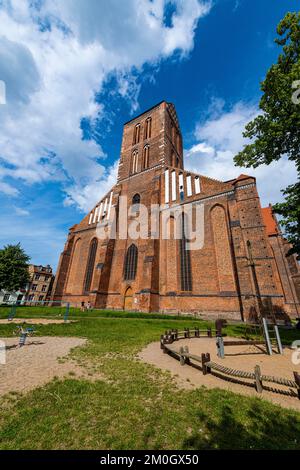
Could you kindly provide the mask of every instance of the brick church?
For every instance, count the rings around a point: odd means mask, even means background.
[[[196,313],[205,317],[223,316],[230,319],[245,320],[254,318],[259,314],[274,314],[300,316],[300,271],[295,256],[286,257],[289,246],[282,236],[271,207],[261,208],[254,177],[243,175],[228,181],[221,181],[184,170],[182,136],[174,104],[162,101],[124,125],[123,135],[117,182],[82,221],[71,228],[60,260],[53,290],[53,300],[70,302],[73,306],[89,302],[93,307],[120,310],[124,309],[146,312],[179,313]],[[183,206],[191,208],[192,228],[201,231],[202,243],[194,249],[188,249],[189,236],[185,232],[185,216],[179,217],[181,237],[176,236],[177,214]],[[134,237],[127,230],[124,237],[119,236],[125,227],[118,217],[127,215],[127,211],[121,204],[122,198],[128,200],[128,224],[139,218],[140,225],[146,227],[146,236]],[[164,237],[160,223],[154,237],[149,222],[152,207],[158,207],[158,222],[165,213],[170,236]],[[99,237],[99,233],[110,229],[113,223],[116,231],[115,236]],[[202,225],[194,224],[194,213],[202,214]],[[141,207],[148,210],[141,221]]]

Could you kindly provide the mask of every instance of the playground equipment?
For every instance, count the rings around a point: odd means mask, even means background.
[[[283,354],[283,350],[279,330],[277,325],[273,323],[269,324],[265,317],[261,317],[261,323],[253,325],[246,325],[246,336],[249,336],[249,329],[251,329],[250,333],[254,333],[255,335],[263,338],[263,340],[254,339],[236,340],[232,340],[228,341],[224,340],[223,336],[222,331],[223,326],[227,324],[226,320],[218,319],[216,321],[216,337],[217,353],[218,357],[223,358],[225,357],[225,346],[240,346],[263,345],[266,347],[266,351],[268,355],[272,355],[276,347],[279,354]]]
[[[64,319],[64,323],[68,321],[70,310],[70,303],[66,302],[56,301],[58,302],[50,301],[26,301],[25,303],[17,302],[11,305],[10,310],[8,316],[8,321],[12,321],[16,317],[18,313],[22,315],[22,309],[28,307],[40,307],[41,313],[47,315],[52,315],[62,317],[62,315]],[[47,307],[51,307],[51,311],[49,314],[47,311]],[[55,311],[53,314],[53,307],[55,307]],[[44,308],[44,313],[43,311]]]
[[[21,347],[25,345],[27,337],[29,336],[33,336],[35,330],[31,327],[26,327],[25,325],[27,324],[23,323],[23,325],[21,325],[17,326],[17,328],[15,332],[15,334],[19,336],[19,347]]]

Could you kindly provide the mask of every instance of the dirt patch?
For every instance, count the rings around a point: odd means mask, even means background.
[[[86,378],[90,380],[102,379],[98,373],[97,377],[90,372],[88,368],[82,367],[72,360],[66,357],[73,348],[85,345],[87,340],[81,338],[43,337],[27,338],[25,346],[18,348],[18,338],[0,338],[6,344],[6,364],[0,364],[0,396],[12,391],[17,392],[25,392],[47,383],[55,377],[61,378],[68,375],[77,378]]]
[[[287,396],[282,394],[284,390],[297,396],[297,390],[270,383],[265,383],[264,386],[272,388],[272,390],[265,390],[260,394],[256,392],[253,380],[233,378],[224,379],[215,375],[209,374],[204,376],[198,368],[187,365],[181,366],[178,360],[168,354],[164,354],[160,348],[160,342],[155,342],[150,344],[139,353],[138,357],[145,362],[171,372],[178,386],[189,389],[193,389],[200,386],[204,386],[208,388],[220,388],[241,394],[254,396],[258,398],[260,397],[285,407],[300,410],[300,400],[295,396]],[[221,359],[217,357],[215,338],[195,338],[176,341],[170,347],[176,351],[182,346],[188,345],[190,353],[201,356],[201,353],[210,353],[212,361],[230,368],[240,370],[254,372],[254,365],[259,365],[263,374],[294,380],[293,371],[300,373],[300,365],[296,365],[292,363],[292,354],[293,350],[285,347],[283,355],[275,354],[271,356],[266,355],[261,347],[255,346],[225,346],[225,358]],[[233,339],[233,340],[238,338],[226,338],[226,340]],[[198,363],[191,361],[194,366]],[[280,393],[275,392],[275,389]]]
[[[77,321],[72,320],[68,320],[65,322],[64,320],[56,319],[44,319],[38,318],[34,319],[32,318],[28,319],[22,318],[15,318],[11,320],[5,319],[0,319],[0,324],[11,324],[11,323],[19,325],[25,322],[25,323],[29,325],[32,324],[53,324],[72,323]]]

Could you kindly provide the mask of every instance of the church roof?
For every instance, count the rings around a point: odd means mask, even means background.
[[[272,206],[270,204],[270,206],[263,208],[262,209],[262,213],[264,224],[266,227],[267,235],[270,236],[278,235],[279,233],[277,222],[273,214]]]

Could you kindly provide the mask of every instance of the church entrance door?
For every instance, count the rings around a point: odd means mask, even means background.
[[[128,288],[125,293],[124,304],[124,310],[132,310],[133,304],[133,292],[131,287],[128,287]]]

